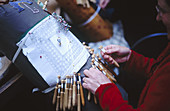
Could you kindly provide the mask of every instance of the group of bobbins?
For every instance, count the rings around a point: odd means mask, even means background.
[[[80,73],[74,73],[74,75],[72,76],[66,76],[66,79],[62,80],[60,80],[60,76],[58,76],[57,81],[57,83],[54,92],[52,103],[55,105],[56,105],[56,111],[67,111],[65,110],[73,111],[78,110],[76,111],[81,111],[81,106],[85,106],[85,102],[83,89],[81,79]],[[94,54],[94,49],[92,49],[83,42],[83,44],[87,50],[88,50],[91,55],[92,59],[91,58],[91,63],[92,67],[98,70],[99,70],[114,83],[117,82],[115,78],[117,76],[115,72],[111,69],[110,68],[106,62],[99,57],[99,54]],[[92,95],[90,91],[88,91],[88,93],[87,98],[89,102],[91,99],[91,95]],[[97,99],[94,95],[94,103],[97,104]],[[119,65],[115,60],[115,66],[118,67],[119,67]],[[104,50],[101,45],[101,47],[99,47],[99,49],[104,52]]]
[[[85,103],[83,89],[81,82],[81,78],[80,73],[74,73],[74,75],[72,76],[66,76],[66,79],[62,80],[59,79],[61,79],[60,76],[58,76],[57,81],[57,83],[54,91],[52,103],[56,106],[56,111],[73,111],[78,110],[76,111],[81,111],[81,103],[83,107],[84,105],[85,107]]]
[[[88,46],[87,46],[85,42],[83,42],[84,47],[88,50],[91,55],[92,59],[91,58],[91,63],[92,67],[98,70],[99,70],[110,79],[110,81],[115,83],[118,81],[114,78],[117,77],[116,73],[108,66],[107,62],[106,62],[100,58],[99,54],[94,54],[94,49],[92,49]],[[114,62],[115,67],[119,67],[119,64],[112,58]],[[92,99],[91,98],[91,94],[89,90],[88,92],[88,100]],[[103,52],[105,53],[105,51],[103,47],[101,46],[98,48]],[[97,104],[97,100],[95,96],[94,97],[94,103]]]
[[[89,46],[85,45],[84,41],[83,44],[87,50],[88,50],[91,55],[92,59],[91,58],[91,63],[92,67],[96,69],[101,71],[105,76],[106,74],[106,78],[107,77],[113,82],[117,82],[115,78],[116,77],[117,77],[116,73],[108,66],[107,62],[106,62],[100,58],[99,54],[94,54],[94,49],[91,49]],[[115,67],[119,67],[119,65],[112,57],[112,59],[114,62]],[[103,52],[105,53],[105,51],[103,47],[101,46],[98,48]]]

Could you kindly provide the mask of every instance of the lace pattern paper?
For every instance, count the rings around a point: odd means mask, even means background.
[[[86,62],[89,56],[88,52],[75,36],[69,31],[62,29],[62,24],[58,21],[52,16],[50,15],[44,19],[31,29],[21,41],[17,43],[18,47],[26,38],[26,41],[23,46],[22,49],[23,53],[38,72],[48,84],[50,86],[56,84],[58,75],[60,75],[62,80],[63,79],[64,79],[66,75],[72,75],[74,71],[75,72],[78,72],[80,69]]]

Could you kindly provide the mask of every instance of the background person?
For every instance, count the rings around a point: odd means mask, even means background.
[[[100,0],[99,4],[102,8],[106,10],[110,8],[114,8],[114,12],[112,14],[109,20],[113,22],[120,19],[123,25],[125,39],[126,39],[130,46],[133,46],[134,43],[141,38],[154,33],[166,32],[166,28],[160,23],[155,20],[156,13],[155,6],[157,4],[156,0],[144,0],[140,1],[134,0]]]

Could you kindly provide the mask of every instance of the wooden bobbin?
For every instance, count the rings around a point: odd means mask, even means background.
[[[85,106],[85,102],[83,89],[81,82],[81,76],[80,78],[81,74],[79,73],[78,72],[79,80],[80,84],[79,82],[80,86],[80,90],[81,102],[83,106]]]

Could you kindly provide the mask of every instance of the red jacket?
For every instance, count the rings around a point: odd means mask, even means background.
[[[132,105],[128,105],[128,101],[123,100],[123,99],[120,92],[115,84],[111,83],[103,85],[102,85],[97,89],[95,94],[99,99],[100,104],[103,110],[108,111],[131,111],[135,110],[140,111],[170,111],[170,42],[168,42],[168,46],[166,48],[160,55],[156,60],[145,57],[133,51],[129,60],[126,64],[124,68],[126,71],[131,72],[131,71],[135,72],[136,76],[141,76],[138,72],[142,72],[143,76],[146,76],[148,79],[144,88],[140,96],[138,107],[137,109],[133,109]]]

